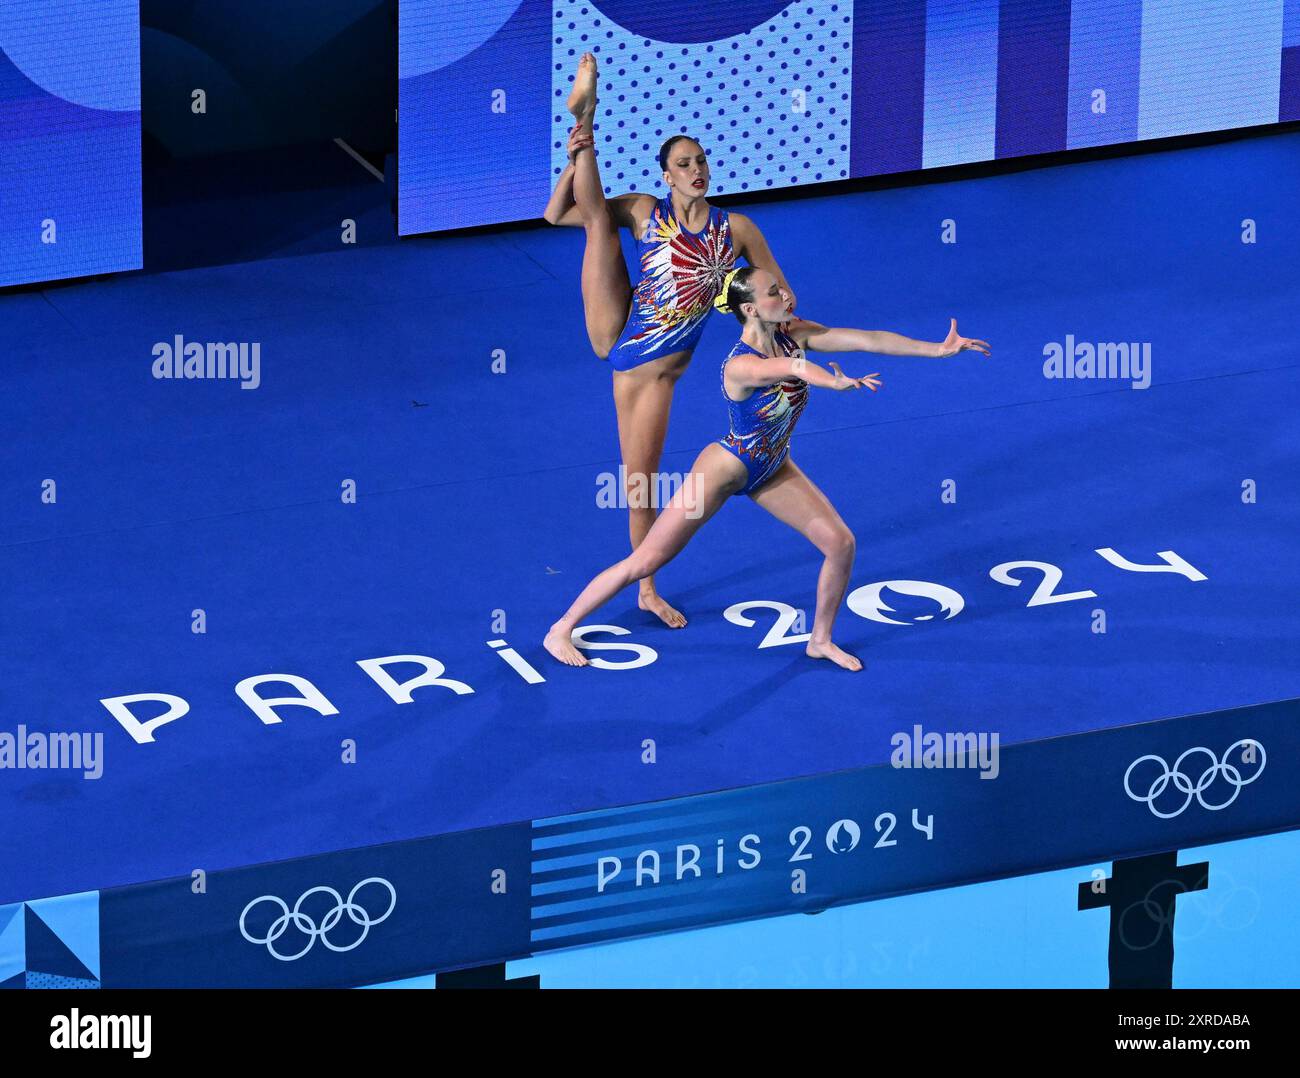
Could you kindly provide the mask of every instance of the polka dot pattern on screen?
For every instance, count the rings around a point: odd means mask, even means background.
[[[595,135],[605,193],[612,195],[631,190],[661,194],[663,187],[657,156],[660,145],[673,134],[686,133],[699,140],[709,154],[712,194],[723,194],[848,178],[851,110],[852,0],[805,0],[793,3],[744,34],[698,43],[661,42],[636,35],[607,18],[591,0],[552,0],[552,177],[565,167],[568,133],[574,121],[565,108],[579,57],[587,50],[595,54],[600,66]]]

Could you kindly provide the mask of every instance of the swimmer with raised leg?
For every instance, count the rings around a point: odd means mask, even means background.
[[[631,545],[638,548],[655,522],[657,509],[644,503],[644,491],[658,489],[653,477],[659,468],[675,385],[688,365],[724,279],[739,258],[769,271],[790,296],[794,297],[760,230],[747,216],[713,207],[706,200],[710,179],[707,155],[698,142],[682,134],[665,141],[658,158],[668,193],[661,197],[633,192],[606,199],[595,153],[593,128],[598,70],[594,54],[582,56],[567,105],[576,122],[568,143],[570,164],[563,170],[543,217],[552,224],[585,227],[586,235],[581,281],[587,331],[595,353],[611,362],[620,446],[626,475]],[[652,574],[640,580],[638,605],[675,629],[686,625],[686,618],[658,594]],[[632,284],[619,242],[619,228],[629,228],[637,242],[637,280]]]
[[[827,370],[805,358],[804,349],[830,352],[867,351],[888,355],[949,356],[965,350],[990,351],[986,342],[958,336],[955,318],[944,342],[923,342],[888,332],[829,327],[805,320],[792,320],[793,300],[774,275],[755,266],[730,272],[717,302],[718,310],[736,314],[744,329],[722,366],[722,390],[730,416],[730,434],[700,452],[689,475],[632,554],[595,576],[546,635],[543,646],[559,661],[576,667],[589,664],[571,638],[575,627],[626,586],[653,573],[677,555],[696,532],[734,494],[747,494],[755,503],[806,537],[824,556],[818,579],[814,622],[806,653],[854,672],[862,669],[861,661],[832,642],[832,628],[850,578],[856,540],[831,503],[790,458],[789,439],[806,404],[809,387],[837,390],[878,389],[881,383],[875,373],[858,378],[846,377],[835,362]]]

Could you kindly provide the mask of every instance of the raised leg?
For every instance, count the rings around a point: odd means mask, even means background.
[[[689,353],[677,353],[612,375],[621,450],[628,484],[629,530],[632,547],[637,549],[655,524],[657,510],[652,504],[641,504],[635,499],[638,494],[659,489],[658,472],[667,429],[675,384],[689,363]],[[686,626],[686,618],[658,594],[652,575],[641,581],[638,601],[640,608],[656,615],[670,628]]]
[[[632,291],[629,277],[619,242],[618,229],[608,209],[593,144],[587,145],[574,152],[573,198],[581,216],[586,235],[581,280],[586,325],[592,348],[601,359],[608,356],[627,321]],[[597,66],[594,54],[587,53],[581,58],[568,105],[581,133],[592,137],[596,98]]]
[[[831,640],[832,628],[850,578],[855,554],[855,537],[827,498],[791,460],[787,460],[775,477],[751,494],[751,498],[761,507],[808,538],[825,557],[818,578],[814,624],[806,651],[811,657],[828,659],[849,671],[862,670],[862,662],[836,645]]]
[[[572,632],[589,614],[608,601],[628,584],[646,578],[678,554],[698,530],[745,481],[745,467],[721,446],[709,445],[699,456],[687,476],[644,539],[630,555],[601,572],[587,585],[564,615],[551,628],[544,640],[544,647],[556,658],[569,665],[584,666],[588,662],[571,640]]]

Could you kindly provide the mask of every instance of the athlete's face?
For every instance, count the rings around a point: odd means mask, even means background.
[[[668,159],[665,174],[665,182],[681,194],[688,197],[699,197],[706,193],[709,183],[709,168],[705,152],[699,144],[689,139],[682,139],[673,144]]]
[[[751,279],[754,289],[754,301],[744,306],[753,308],[753,314],[767,323],[781,323],[789,320],[793,309],[793,299],[789,292],[783,288],[772,274],[764,270],[758,270]]]

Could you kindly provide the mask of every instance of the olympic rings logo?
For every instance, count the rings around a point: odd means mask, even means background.
[[[1120,913],[1118,929],[1121,943],[1128,951],[1144,951],[1158,944],[1168,930],[1177,942],[1200,937],[1212,924],[1224,931],[1239,932],[1256,921],[1261,908],[1259,893],[1252,888],[1241,886],[1229,872],[1219,871],[1215,891],[1200,891],[1201,901],[1189,908],[1178,902],[1178,914],[1176,923],[1173,909],[1166,915],[1164,906],[1156,901],[1157,892],[1164,888],[1172,888],[1175,900],[1190,893],[1187,886],[1179,880],[1160,880],[1148,890],[1144,898],[1134,901]],[[1194,916],[1201,918],[1195,927],[1189,927],[1188,921]],[[1138,942],[1147,936],[1151,936],[1148,942]],[[1135,916],[1140,912],[1145,918]]]
[[[361,881],[353,887],[345,901],[337,890],[326,886],[313,887],[301,895],[291,910],[283,900],[276,896],[264,895],[250,901],[241,913],[239,927],[242,935],[250,943],[267,946],[269,953],[279,961],[294,961],[308,953],[318,938],[326,948],[338,953],[351,951],[367,938],[371,926],[380,924],[390,916],[396,905],[396,890],[388,880],[372,876]],[[279,906],[281,913],[272,923],[262,938],[255,937],[249,933],[246,922],[248,913],[264,901]],[[364,907],[355,901],[357,893],[368,884],[382,885],[388,892],[388,905],[382,914],[373,917]],[[355,924],[361,926],[361,932],[356,940],[340,947],[328,938],[328,933],[338,925],[345,914]],[[328,894],[336,904],[324,914],[319,925],[301,910],[306,900],[316,893]],[[284,954],[277,951],[275,944],[288,930],[291,924],[306,936],[306,944],[297,953]]]
[[[1252,739],[1242,739],[1232,745],[1219,757],[1206,747],[1194,747],[1183,752],[1171,767],[1159,755],[1144,755],[1130,764],[1124,775],[1124,788],[1130,798],[1147,805],[1155,816],[1166,820],[1180,815],[1194,799],[1204,808],[1211,811],[1221,810],[1235,801],[1242,787],[1251,783],[1261,775],[1266,765],[1266,755],[1262,744]],[[1159,764],[1160,772],[1150,783],[1145,794],[1135,792],[1130,781],[1136,768],[1149,761]],[[1243,778],[1240,769],[1229,761],[1234,751],[1241,748],[1240,762],[1246,763],[1246,751],[1258,750],[1258,769],[1247,778]],[[1163,811],[1154,804],[1171,784],[1185,799],[1174,811]],[[1203,754],[1209,762],[1194,783],[1183,769],[1184,762],[1195,754]],[[1207,798],[1204,793],[1221,777],[1232,788],[1225,800],[1216,802]]]
[[[1178,880],[1164,880],[1156,883],[1148,890],[1144,898],[1135,901],[1126,907],[1119,915],[1118,929],[1121,943],[1129,951],[1138,952],[1150,949],[1163,939],[1167,930],[1172,935],[1175,922],[1175,911],[1173,901],[1169,902],[1167,908],[1153,898],[1160,889],[1172,889],[1174,899],[1189,892],[1187,886]],[[1140,911],[1144,918],[1138,918],[1138,936],[1151,935],[1147,942],[1135,942],[1128,929],[1133,928],[1130,917]]]

